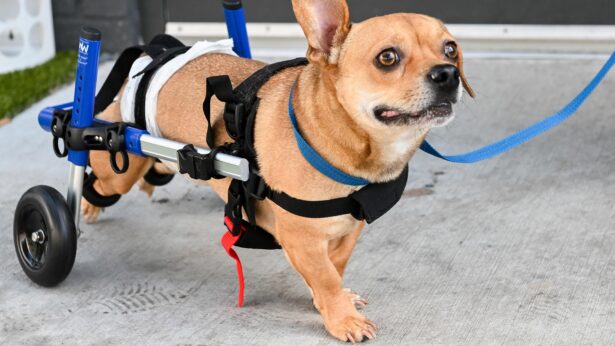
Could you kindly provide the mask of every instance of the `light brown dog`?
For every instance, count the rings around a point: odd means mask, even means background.
[[[349,174],[374,182],[386,182],[398,177],[431,128],[444,125],[453,118],[451,106],[461,98],[463,86],[469,94],[474,95],[463,75],[461,51],[443,24],[434,18],[416,14],[395,14],[374,18],[350,25],[346,0],[293,0],[294,11],[309,43],[307,54],[310,65],[285,70],[271,78],[258,92],[261,99],[255,126],[255,144],[262,176],[272,188],[304,200],[325,200],[349,195],[358,188],[340,184],[324,176],[306,161],[297,147],[287,111],[288,94],[296,80],[294,106],[300,130],[305,138],[328,162]],[[367,302],[352,292],[342,288],[342,274],[364,224],[349,215],[320,219],[297,217],[266,200],[257,204],[257,223],[276,238],[290,262],[310,288],[315,306],[320,312],[329,333],[340,340],[353,342],[375,337],[375,325],[355,309]],[[235,86],[265,64],[222,54],[208,54],[187,64],[166,83],[158,97],[157,123],[165,138],[204,147],[207,128],[202,109],[206,77],[228,74]],[[153,160],[131,156],[128,173],[115,175],[109,166],[107,153],[92,152],[89,161],[99,179],[93,187],[102,195],[125,194],[138,182],[153,164]],[[217,145],[229,141],[221,120],[222,104],[216,100],[212,104],[212,117]],[[109,121],[120,121],[119,100],[97,116]],[[229,178],[208,182],[217,194],[225,200]],[[84,201],[82,205],[86,221],[94,220],[100,210]]]

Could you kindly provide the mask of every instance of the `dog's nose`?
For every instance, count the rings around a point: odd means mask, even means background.
[[[460,83],[460,75],[459,71],[456,66],[449,64],[435,65],[429,72],[427,77],[429,81],[437,86],[441,90],[446,92],[450,92],[455,91],[458,87]]]

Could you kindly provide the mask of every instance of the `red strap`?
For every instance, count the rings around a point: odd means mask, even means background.
[[[234,246],[241,236],[242,233],[245,232],[245,228],[242,225],[241,231],[238,235],[234,235],[229,231],[225,232],[221,239],[221,243],[223,247],[230,257],[234,258],[236,262],[236,268],[238,276],[239,285],[239,289],[238,306],[241,307],[243,306],[244,294],[244,279],[242,266],[240,258],[232,247]],[[224,219],[224,223],[229,230],[233,229],[233,222],[227,215]]]

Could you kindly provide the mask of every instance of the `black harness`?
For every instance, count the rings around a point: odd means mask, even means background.
[[[308,61],[304,57],[268,65],[258,70],[234,89],[227,75],[206,78],[206,92],[203,108],[208,128],[206,140],[211,152],[205,155],[198,153],[191,144],[178,151],[179,172],[195,179],[205,180],[223,178],[214,171],[214,156],[221,152],[248,159],[251,170],[248,181],[233,180],[229,186],[227,203],[225,207],[225,224],[235,239],[232,245],[246,248],[273,249],[281,248],[272,235],[257,225],[255,215],[255,202],[268,199],[289,212],[307,218],[324,218],[350,214],[357,219],[371,223],[387,212],[400,200],[408,178],[408,167],[395,180],[385,183],[368,184],[359,190],[345,197],[319,201],[308,201],[295,198],[281,191],[276,191],[269,187],[260,175],[254,145],[254,124],[260,100],[257,94],[261,87],[275,74],[285,69],[307,65]],[[137,88],[134,111],[136,127],[145,129],[145,97],[149,83],[158,68],[178,55],[190,49],[173,37],[166,35],[158,35],[147,45],[130,47],[121,54],[96,98],[95,113],[102,111],[112,102],[124,83],[128,75],[134,61],[145,53],[154,59],[144,70],[138,73],[142,78]],[[216,148],[211,121],[211,100],[214,96],[225,103],[223,117],[226,130],[232,141]],[[92,173],[86,180],[83,196],[96,206],[107,207],[118,201],[120,195],[102,196],[94,190],[93,185],[96,178]],[[167,184],[173,175],[158,174],[153,169],[145,176],[147,181],[155,185]]]
[[[287,68],[303,66],[308,63],[305,57],[268,65],[260,69],[234,89],[228,75],[206,78],[206,92],[203,109],[208,129],[206,140],[211,151],[207,154],[199,154],[192,145],[187,145],[177,152],[179,172],[195,179],[205,180],[222,178],[214,169],[215,154],[222,152],[247,159],[251,165],[248,181],[232,180],[229,186],[224,222],[228,230],[222,237],[221,242],[226,252],[235,259],[239,283],[239,306],[243,305],[244,285],[242,264],[233,247],[264,249],[280,249],[279,245],[271,234],[256,224],[255,202],[268,199],[289,212],[307,218],[324,218],[350,214],[357,219],[371,223],[391,209],[401,199],[408,177],[408,166],[395,180],[385,183],[369,184],[345,197],[318,201],[301,200],[270,188],[260,175],[254,143],[254,125],[260,100],[257,96],[259,89],[275,74]],[[117,95],[128,76],[134,61],[144,53],[152,57],[152,61],[140,74],[142,78],[137,88],[134,113],[136,126],[146,130],[145,113],[145,97],[150,80],[160,66],[190,49],[169,35],[158,35],[147,45],[130,47],[121,54],[95,100],[95,115],[105,109]],[[232,141],[216,148],[211,121],[211,100],[214,96],[224,103],[223,119],[226,130]],[[104,196],[97,193],[93,186],[97,177],[91,172],[84,181],[83,196],[91,203],[100,207],[108,207],[117,202],[122,195]],[[128,155],[119,148],[113,148],[109,146],[112,169],[119,174],[128,169]],[[173,176],[160,174],[151,169],[144,178],[153,185],[167,184]],[[63,137],[65,118],[57,117],[58,134],[54,133],[54,151],[59,155],[58,138]],[[117,136],[122,136],[125,123],[107,125],[119,127],[113,133]],[[114,153],[122,153],[123,166],[119,169]]]
[[[309,201],[298,199],[270,188],[259,174],[254,145],[254,124],[260,100],[257,96],[258,90],[275,74],[285,69],[304,65],[308,63],[304,57],[268,65],[254,73],[233,90],[229,76],[219,76],[211,77],[206,80],[206,93],[203,108],[208,127],[207,142],[210,148],[248,159],[251,169],[249,180],[245,182],[234,180],[230,184],[227,203],[225,207],[225,215],[231,222],[226,224],[232,234],[240,237],[235,246],[254,248],[280,248],[272,236],[256,225],[254,203],[258,200],[269,199],[287,211],[306,218],[324,218],[349,214],[358,220],[364,220],[369,224],[388,212],[401,198],[408,178],[408,168],[404,169],[400,176],[394,180],[386,183],[369,184],[346,197],[317,201]],[[233,141],[220,147],[215,146],[210,118],[211,114],[210,102],[214,95],[225,104],[223,118],[227,132]],[[211,171],[203,175],[189,175],[195,179],[209,178],[214,177]],[[194,167],[193,162],[186,161],[186,167]],[[190,173],[190,169],[182,169],[180,173]],[[245,211],[248,222],[244,221],[243,211]]]

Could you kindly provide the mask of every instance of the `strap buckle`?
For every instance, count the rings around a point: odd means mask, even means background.
[[[236,141],[244,137],[245,131],[245,105],[241,103],[226,102],[224,110],[223,118],[225,123],[225,127],[228,134],[232,139]]]
[[[260,174],[258,170],[251,166],[251,173],[249,177],[248,181],[244,182],[244,187],[249,196],[257,200],[264,200],[268,195],[269,191],[268,187],[265,182],[265,181]]]
[[[225,216],[231,221],[225,223],[230,233],[237,237],[242,231],[242,227],[243,213],[242,208],[245,203],[244,187],[238,180],[233,180],[230,185],[228,190],[227,201],[225,208]]]
[[[221,152],[224,148],[222,147],[215,148],[207,154],[200,154],[191,143],[190,144],[177,151],[179,167],[179,174],[188,174],[192,179],[205,180],[224,178],[217,173],[214,166],[215,157],[217,153]]]

